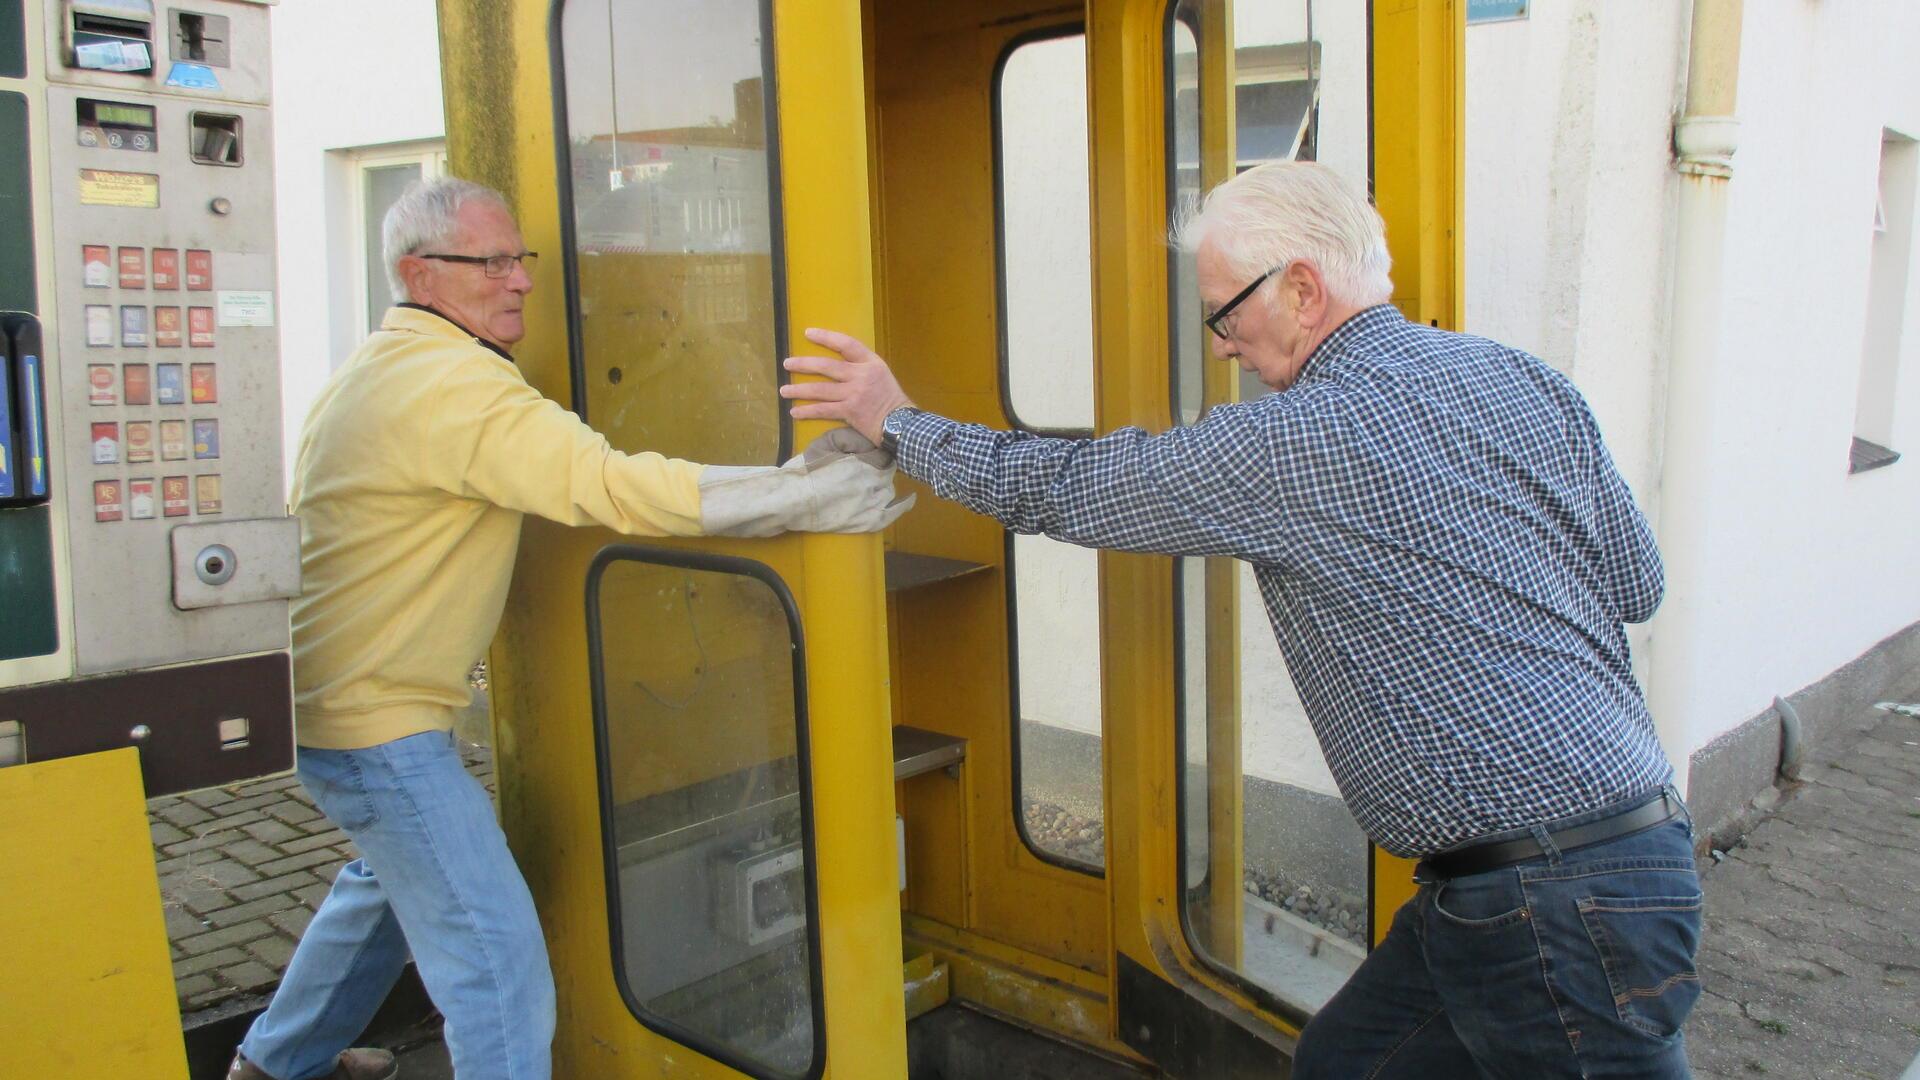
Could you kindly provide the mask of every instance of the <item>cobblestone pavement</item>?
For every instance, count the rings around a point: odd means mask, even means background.
[[[1700,965],[1705,991],[1688,1025],[1689,1054],[1698,1077],[1722,1080],[1771,1076],[1828,1080],[1893,1080],[1920,1054],[1920,721],[1884,711],[1877,726],[1831,762],[1806,767],[1797,787],[1717,864],[1703,871],[1706,914]]]
[[[263,995],[275,988],[297,942],[341,866],[358,856],[351,842],[317,811],[294,776],[283,777],[149,801],[149,818],[180,1007],[183,1015],[223,1004],[242,996]],[[492,759],[486,748],[465,746],[462,753],[470,772],[492,790]]]

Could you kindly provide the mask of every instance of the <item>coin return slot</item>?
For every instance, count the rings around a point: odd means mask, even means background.
[[[239,116],[196,112],[191,115],[191,156],[193,161],[200,164],[236,167],[242,164],[242,120]]]
[[[250,743],[250,721],[246,718],[232,718],[219,721],[219,734],[222,751],[245,749]]]

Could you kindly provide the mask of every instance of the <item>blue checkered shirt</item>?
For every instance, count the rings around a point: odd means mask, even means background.
[[[1536,358],[1484,339],[1418,326],[1383,304],[1348,319],[1316,349],[1289,390],[1211,410],[1199,423],[1154,435],[1129,427],[1091,441],[1047,438],[909,413],[898,426],[899,464],[945,497],[1014,529],[1080,545],[1183,556],[1233,556],[1252,563],[1275,634],[1333,775],[1351,811],[1376,844],[1401,857],[1419,857],[1489,835],[1579,813],[1658,789],[1672,774],[1633,674],[1623,624],[1649,619],[1663,595],[1663,568],[1648,526],[1616,469],[1585,400],[1567,379]]]

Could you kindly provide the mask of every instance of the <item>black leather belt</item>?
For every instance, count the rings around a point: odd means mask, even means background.
[[[1479,844],[1426,856],[1415,868],[1415,881],[1437,881],[1487,872],[1543,856],[1546,852],[1532,835],[1514,839]],[[1679,801],[1663,789],[1641,804],[1608,817],[1559,829],[1549,827],[1548,834],[1557,849],[1563,853],[1649,829],[1678,817],[1683,808]]]

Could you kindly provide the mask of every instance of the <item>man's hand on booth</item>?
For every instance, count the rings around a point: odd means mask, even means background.
[[[882,441],[882,426],[887,416],[897,409],[913,405],[882,358],[861,341],[847,334],[821,329],[807,329],[807,340],[838,353],[841,359],[812,356],[788,357],[783,364],[790,373],[823,376],[823,381],[794,382],[780,387],[781,396],[804,402],[791,408],[794,419],[821,419],[845,421],[877,446]]]

